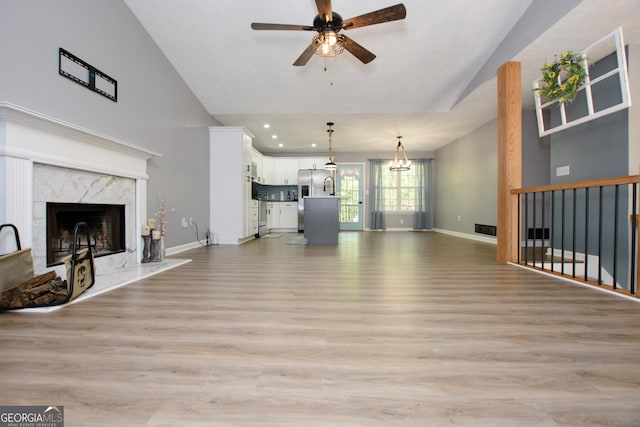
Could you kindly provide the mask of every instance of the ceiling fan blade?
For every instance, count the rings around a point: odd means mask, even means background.
[[[310,26],[296,25],[281,24],[263,23],[252,23],[250,27],[254,30],[286,30],[303,31],[307,31],[314,30],[314,28]]]
[[[297,59],[293,64],[295,66],[302,66],[306,65],[310,58],[313,56],[314,52],[313,48],[313,44],[310,44],[305,50]]]
[[[406,7],[401,3],[396,5],[365,14],[349,19],[343,20],[343,29],[348,30],[355,28],[361,27],[392,21],[404,19],[406,16]]]
[[[331,0],[315,0],[315,1],[318,11],[319,16],[327,20],[325,22],[329,22],[333,20],[332,13]]]
[[[343,35],[340,36],[344,38],[343,47],[361,61],[362,63],[367,64],[375,59],[377,56],[351,39]]]

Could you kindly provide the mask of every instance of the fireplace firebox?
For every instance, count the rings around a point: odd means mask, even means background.
[[[73,245],[73,233],[75,225],[79,222],[87,222],[89,233],[89,240],[94,257],[105,256],[125,251],[125,205],[90,204],[80,203],[46,203],[47,251],[47,267],[62,264],[64,258],[72,253]],[[77,248],[86,247],[87,241],[86,235],[78,235],[76,244]]]

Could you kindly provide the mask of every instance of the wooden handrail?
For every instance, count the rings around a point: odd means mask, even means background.
[[[631,175],[633,176],[628,176],[591,180],[573,182],[557,184],[531,187],[516,189],[511,189],[510,191],[511,195],[538,192],[544,192],[560,190],[609,186],[640,183],[640,175]]]

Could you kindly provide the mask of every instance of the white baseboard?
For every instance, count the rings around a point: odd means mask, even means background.
[[[172,256],[185,251],[202,247],[201,243],[197,242],[193,242],[169,248],[166,248],[166,255],[168,256]]]
[[[435,230],[433,229],[424,229],[416,230],[412,228],[393,228],[379,229],[375,229],[365,228],[364,231],[381,232],[389,231],[396,232],[400,231],[409,232],[432,232]],[[348,230],[351,231],[360,231],[358,230]]]
[[[495,237],[481,236],[474,234],[462,233],[449,230],[435,228],[434,231],[440,233],[472,240],[493,244],[497,244],[497,238]]]

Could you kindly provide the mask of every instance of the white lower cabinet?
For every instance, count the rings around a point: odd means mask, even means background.
[[[271,215],[272,219],[271,221],[273,229],[284,229],[297,230],[298,227],[297,202],[273,202],[272,204]]]
[[[297,229],[298,225],[298,213],[297,202],[287,202],[283,203],[279,203],[283,206],[280,207],[280,227],[290,229]]]
[[[258,200],[253,200],[252,198],[251,203],[249,222],[248,220],[249,226],[249,236],[258,234],[258,228],[259,220],[258,222],[259,210],[259,204]]]

